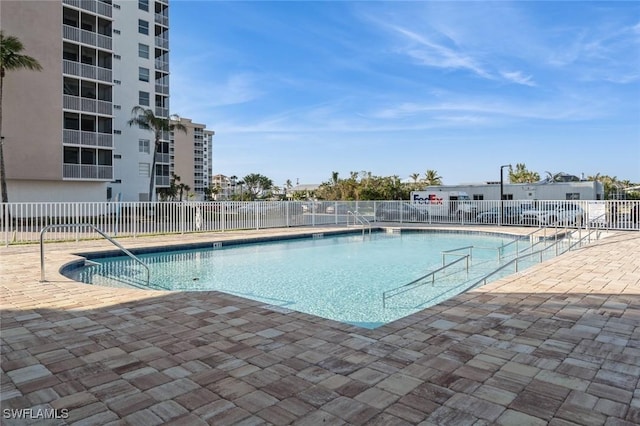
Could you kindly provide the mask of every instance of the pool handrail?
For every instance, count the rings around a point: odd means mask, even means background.
[[[408,283],[403,285],[383,292],[382,296],[383,302],[383,308],[386,308],[386,299],[387,299],[418,287],[416,284],[430,276],[432,277],[432,285],[435,281],[435,274],[442,271],[455,264],[462,261],[462,260],[466,260],[466,266],[467,272],[469,267],[469,262],[470,254],[465,254],[467,255],[462,255],[457,259],[443,266],[432,271],[427,274],[416,279]],[[388,296],[386,294],[394,291],[399,291]],[[410,286],[414,286],[412,288],[404,288]],[[425,285],[427,282],[420,284],[421,285]],[[397,290],[405,289],[401,291]]]
[[[534,252],[520,254],[515,257],[484,276],[471,285],[469,288],[474,288],[481,283],[486,283],[487,279],[508,266],[515,263],[515,272],[518,272],[518,261],[522,259],[534,255],[539,254],[542,262],[542,254],[547,250],[555,246],[556,251],[555,255],[562,254],[570,250],[577,245],[582,243],[586,238],[590,243],[592,234],[595,233],[599,236],[600,228],[594,227],[596,228],[590,229],[585,237],[580,237],[574,244],[570,244],[568,248],[560,253],[557,250],[560,240],[558,240],[556,236],[556,241],[552,244]]]
[[[371,234],[371,224],[369,220],[368,220],[360,213],[357,210],[353,212],[349,210],[347,212],[347,218],[352,215],[354,218],[354,224],[355,226],[357,220],[360,223],[363,228],[363,234],[364,236],[365,227],[368,228],[369,234]],[[348,225],[348,219],[347,221],[347,227]]]
[[[136,256],[94,225],[86,223],[82,223],[80,224],[50,224],[42,228],[40,232],[40,257],[41,277],[40,282],[46,282],[45,275],[44,248],[44,234],[51,228],[57,227],[61,228],[84,227],[88,227],[92,229],[117,247],[128,256],[145,268],[147,275],[146,285],[149,286],[150,280],[150,268]]]

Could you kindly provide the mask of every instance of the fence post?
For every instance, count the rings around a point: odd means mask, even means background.
[[[4,233],[5,245],[7,248],[9,244],[9,236],[8,238],[9,232],[8,211],[10,207],[11,206],[7,203],[1,203],[2,207],[2,224],[4,229]]]

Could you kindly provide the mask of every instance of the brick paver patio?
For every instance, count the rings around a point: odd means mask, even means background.
[[[0,247],[2,330],[1,384],[2,424],[150,425],[261,424],[333,425],[352,424],[387,425],[640,425],[640,232],[619,233],[375,330],[363,329],[299,313],[280,312],[261,303],[215,292],[179,293],[101,287],[72,282],[56,273],[61,265],[75,258],[71,253],[111,248],[105,241],[46,244],[47,283],[40,283],[39,250],[36,245]],[[125,248],[243,237],[257,232],[122,239]],[[268,230],[269,234],[312,231],[308,229]],[[61,418],[46,420],[46,413],[55,413]],[[32,419],[10,418],[19,415]]]

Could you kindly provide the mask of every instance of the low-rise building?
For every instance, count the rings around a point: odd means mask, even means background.
[[[543,200],[604,200],[604,187],[602,183],[597,181],[557,182],[541,181],[534,183],[520,183],[516,184],[508,183],[502,184],[502,192],[504,200],[524,200],[528,201]],[[436,191],[457,191],[466,192],[472,200],[500,200],[501,188],[500,182],[487,182],[478,184],[443,185],[427,187],[423,190]]]

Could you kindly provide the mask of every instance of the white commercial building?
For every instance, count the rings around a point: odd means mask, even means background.
[[[520,200],[524,201],[547,200],[604,200],[604,194],[603,183],[594,181],[553,182],[542,181],[536,183],[516,184],[504,183],[502,186],[502,192],[504,200]],[[500,200],[501,186],[499,182],[492,182],[481,184],[470,184],[452,185],[430,186],[423,189],[426,191],[459,191],[467,193],[471,200]]]

